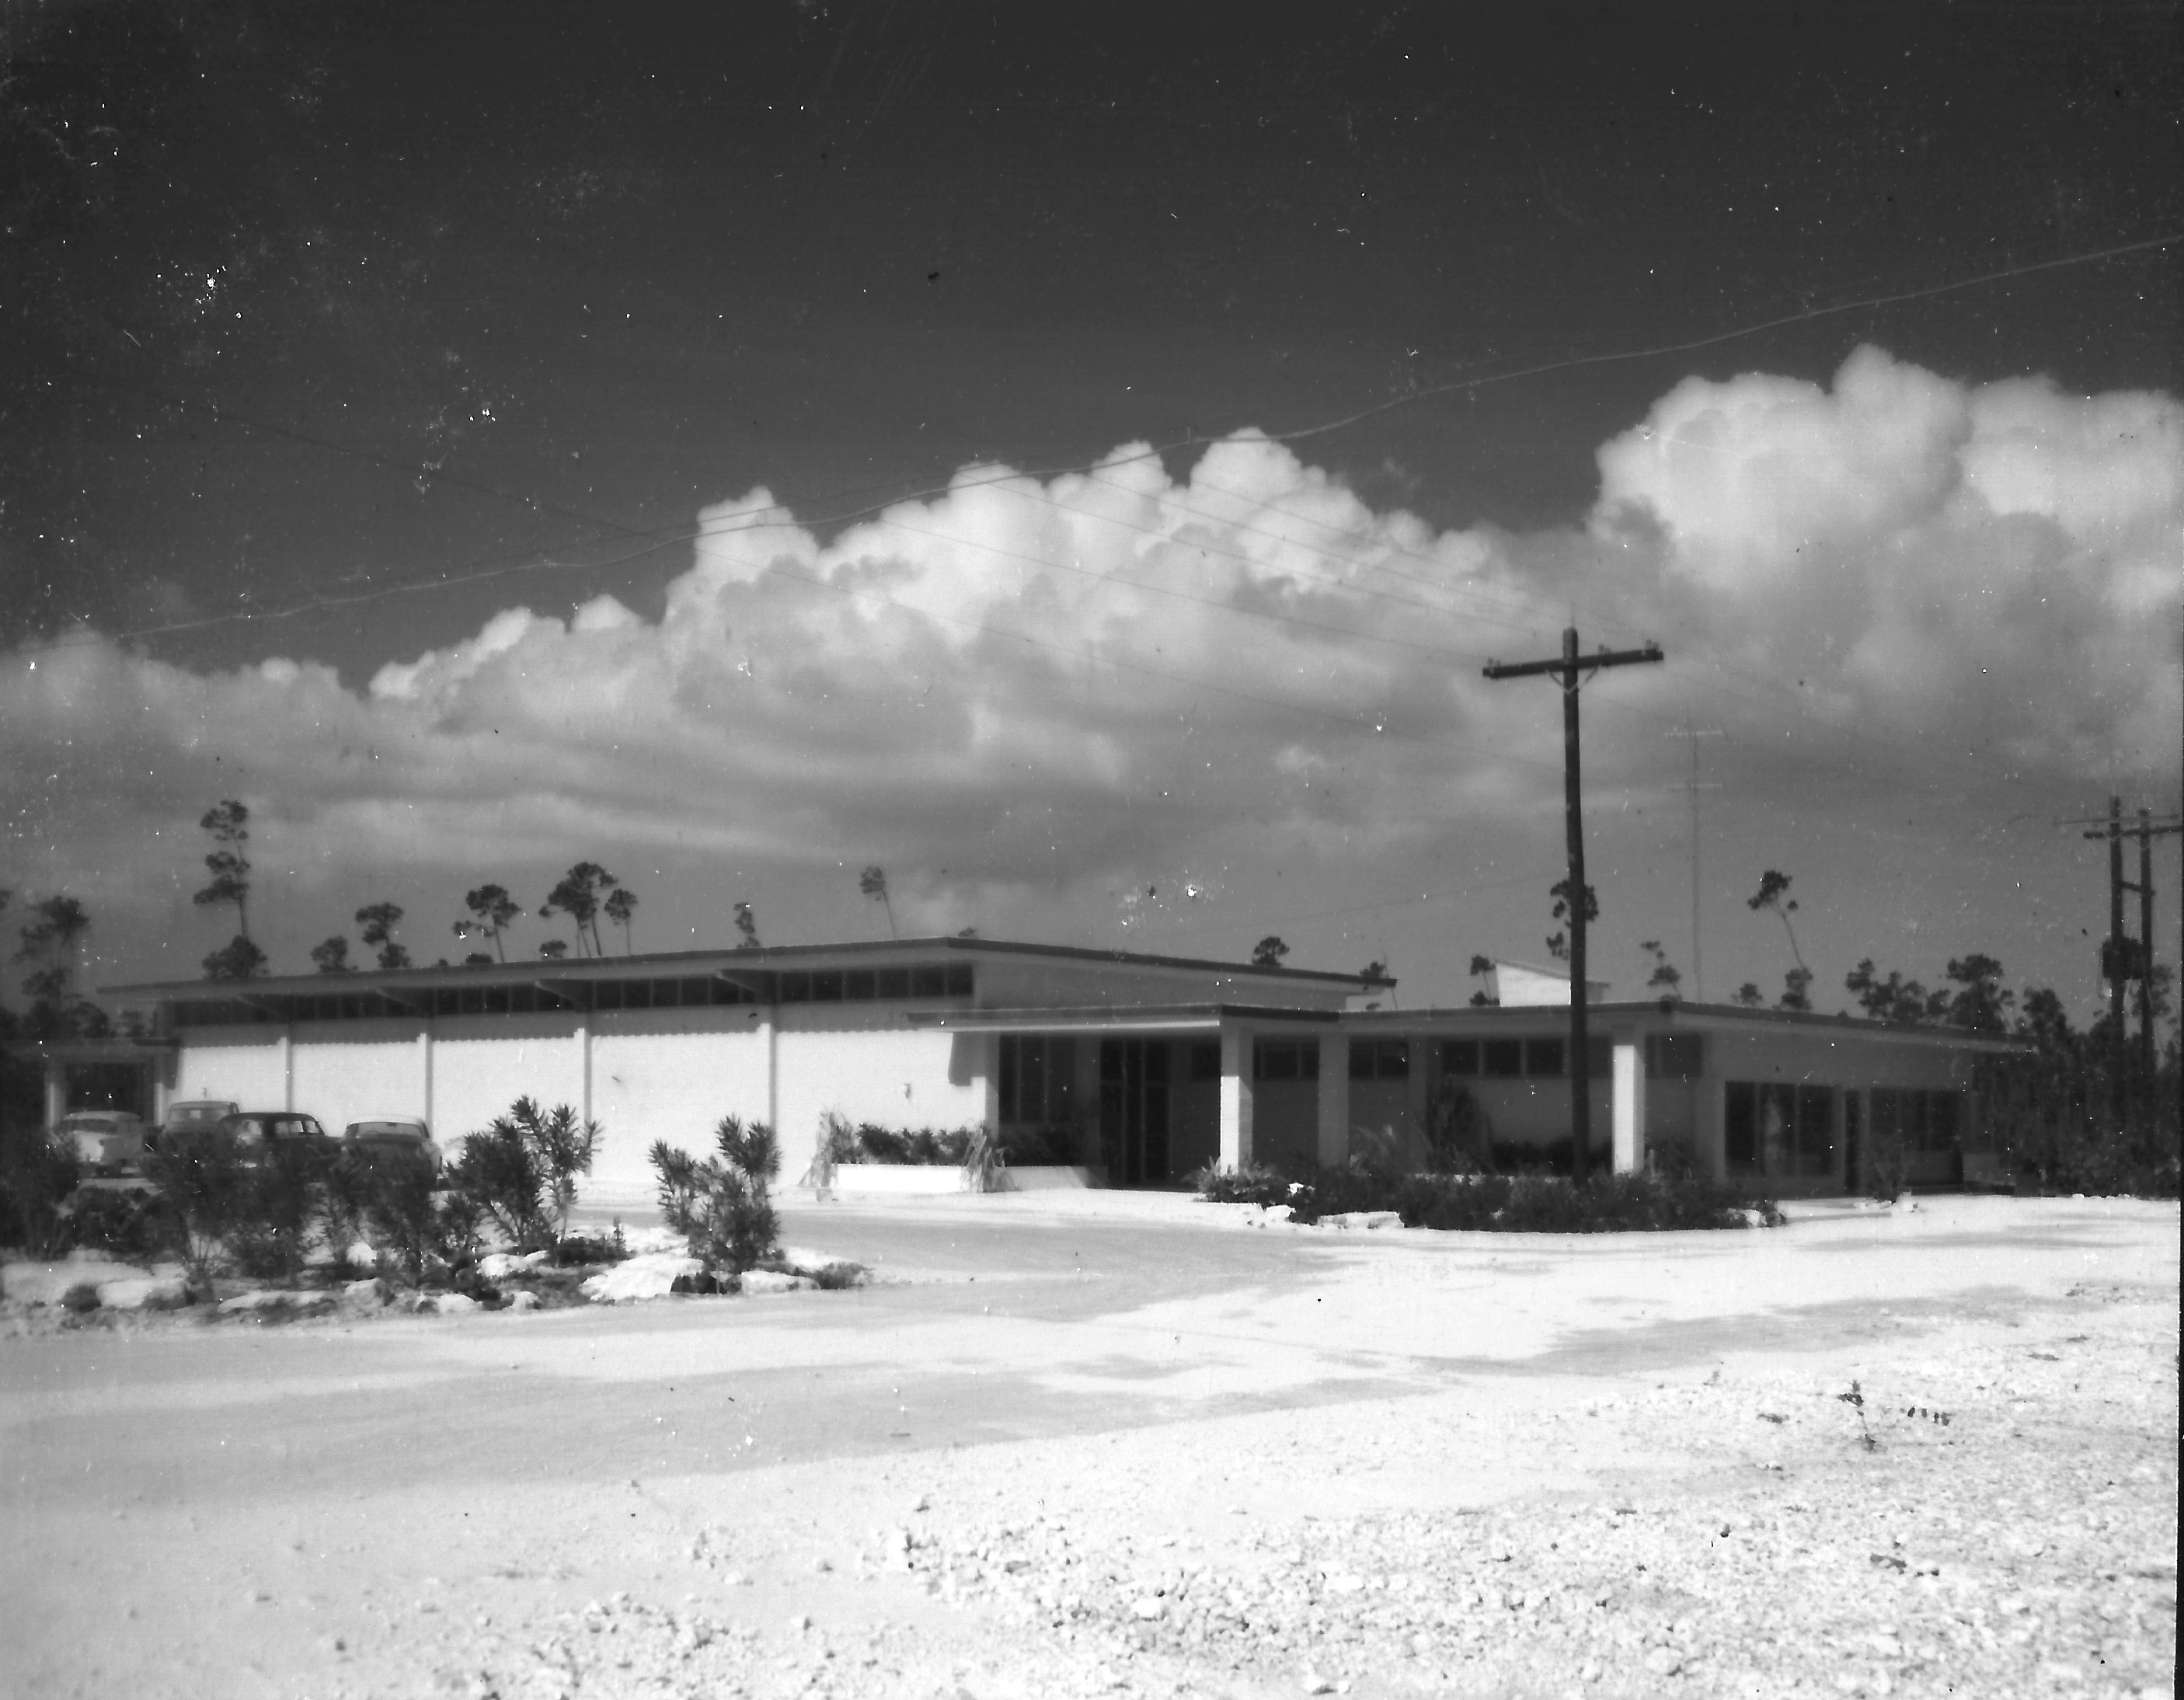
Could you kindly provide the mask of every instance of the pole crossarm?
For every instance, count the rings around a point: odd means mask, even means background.
[[[2138,839],[2165,836],[2184,831],[2184,822],[2147,826],[2126,825],[2120,827],[2119,835],[2124,838]],[[2103,827],[2101,830],[2084,832],[2081,837],[2089,840],[2103,841],[2110,836],[2109,831]]]
[[[1568,657],[1510,664],[1490,660],[1484,669],[1484,676],[1490,680],[1548,675],[1558,677],[1567,689],[1574,687],[1574,672],[1590,672],[1603,667],[1663,662],[1665,655],[1658,644],[1650,643],[1638,649],[1618,651],[1602,650],[1576,658],[1574,668]]]

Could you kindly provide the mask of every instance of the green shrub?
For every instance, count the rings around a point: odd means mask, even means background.
[[[566,1104],[545,1112],[527,1095],[520,1099],[485,1132],[471,1136],[448,1179],[451,1189],[471,1197],[511,1246],[521,1250],[551,1249],[564,1238],[577,1196],[576,1177],[591,1170],[599,1131],[596,1122],[581,1121]]]
[[[372,1152],[359,1148],[346,1152],[335,1168],[332,1190],[338,1188],[354,1199],[362,1218],[379,1243],[393,1250],[405,1275],[414,1286],[422,1281],[427,1258],[447,1255],[448,1237],[442,1217],[435,1165],[423,1153],[409,1151]]]
[[[484,1212],[475,1196],[458,1190],[443,1192],[437,1198],[436,1229],[443,1253],[451,1263],[473,1263],[480,1253]]]
[[[338,1255],[366,1235],[367,1196],[370,1147],[344,1146],[327,1167],[322,1186],[320,1212],[326,1242]]]
[[[1382,1169],[1352,1164],[1322,1169],[1303,1184],[1292,1206],[1291,1220],[1309,1223],[1324,1216],[1398,1209],[1400,1192],[1407,1178]]]
[[[1460,1080],[1450,1076],[1443,1079],[1428,1107],[1425,1132],[1430,1171],[1446,1174],[1494,1172],[1496,1168],[1491,1118]]]
[[[974,1126],[948,1129],[893,1130],[867,1122],[855,1129],[855,1156],[844,1160],[889,1165],[959,1167],[963,1164],[974,1137],[981,1129]]]
[[[1006,1159],[997,1140],[988,1128],[982,1124],[972,1129],[961,1163],[969,1190],[981,1193],[994,1190],[998,1177],[1006,1168]]]
[[[1664,1179],[1676,1181],[1702,1178],[1703,1171],[1695,1150],[1688,1141],[1680,1139],[1663,1139],[1647,1141],[1646,1159],[1649,1171]]]
[[[258,1162],[242,1170],[237,1203],[228,1234],[228,1251],[241,1274],[254,1279],[292,1281],[304,1271],[314,1223],[321,1215],[330,1156],[314,1141],[280,1140],[262,1147]]]
[[[1209,1201],[1251,1203],[1267,1208],[1290,1206],[1296,1196],[1297,1184],[1268,1165],[1254,1162],[1238,1168],[1225,1168],[1211,1162],[1193,1173],[1190,1179],[1199,1196]]]
[[[1748,1224],[1747,1211],[1757,1211],[1764,1220],[1780,1220],[1773,1203],[1697,1177],[1677,1179],[1639,1173],[1592,1176],[1581,1184],[1538,1176],[1453,1178],[1416,1176],[1401,1182],[1393,1205],[1407,1226],[1492,1231],[1577,1233],[1741,1228]]]
[[[2176,1199],[2179,1195],[2180,1163],[2176,1153],[2148,1155],[2146,1141],[2129,1129],[2121,1134],[2106,1130],[2090,1132],[2059,1145],[2044,1178],[2047,1190],[2056,1194]]]
[[[710,1267],[738,1276],[777,1251],[778,1218],[770,1201],[770,1184],[780,1165],[779,1145],[770,1125],[756,1122],[746,1127],[738,1117],[725,1117],[716,1128],[716,1155],[702,1160],[656,1140],[649,1156],[656,1176],[661,1218],[671,1230],[684,1236],[691,1253]]]
[[[1697,1176],[1596,1174],[1580,1184],[1544,1175],[1394,1174],[1358,1164],[1321,1169],[1300,1180],[1287,1179],[1262,1165],[1238,1172],[1207,1168],[1192,1177],[1201,1196],[1214,1201],[1251,1202],[1269,1208],[1287,1205],[1292,1221],[1310,1224],[1328,1217],[1362,1212],[1396,1211],[1406,1226],[1448,1229],[1572,1233],[1743,1227],[1752,1209],[1770,1220],[1780,1219],[1773,1205]]]
[[[82,1178],[73,1152],[57,1148],[37,1130],[21,1126],[9,1129],[0,1140],[0,1242],[17,1246],[33,1257],[49,1258],[64,1254],[73,1238],[73,1226],[59,1209]]]
[[[173,1247],[184,1262],[191,1283],[200,1290],[209,1289],[231,1235],[244,1219],[249,1173],[233,1137],[215,1126],[171,1134],[148,1152],[143,1165],[146,1177],[159,1188]]]
[[[149,1190],[100,1187],[80,1188],[64,1207],[72,1226],[75,1246],[102,1251],[125,1261],[149,1262],[170,1245],[174,1235],[159,1195]]]

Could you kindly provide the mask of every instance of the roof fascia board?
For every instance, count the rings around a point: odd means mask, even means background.
[[[1218,1031],[1223,1025],[1240,1021],[1257,1023],[1334,1026],[1344,1019],[1341,1012],[1224,1004],[1182,1006],[1106,1006],[1063,1007],[988,1008],[968,1011],[911,1011],[905,1017],[911,1027],[967,1032],[1055,1031]]]
[[[557,976],[586,980],[649,977],[656,971],[726,973],[837,957],[900,956],[906,964],[940,955],[1021,956],[1187,975],[1211,973],[1267,983],[1301,982],[1333,987],[1384,989],[1383,983],[1362,981],[1358,976],[1326,971],[1261,967],[1253,965],[1008,940],[941,938],[771,946],[559,960],[554,967]],[[336,976],[320,974],[274,976],[246,984],[265,995],[327,991],[332,979],[346,988],[385,989],[392,986],[435,987],[452,983],[483,985],[528,984],[538,973],[536,962],[493,963],[388,971],[359,970]],[[101,985],[102,995],[197,1000],[237,997],[242,983],[192,980]]]
[[[1587,1005],[1588,1023],[1629,1023],[1658,1028],[1719,1032],[1740,1028],[1783,1031],[1813,1036],[1843,1037],[1919,1046],[1980,1050],[2002,1055],[2033,1049],[2032,1041],[2018,1035],[1980,1034],[1949,1027],[1881,1022],[1847,1016],[1674,1003],[1665,1007],[1658,1001]],[[1543,1020],[1568,1019],[1562,1006],[1539,1006],[1437,1007],[1408,1012],[1347,1012],[1343,1017],[1347,1025],[1417,1030],[1422,1024],[1456,1030],[1537,1025]]]

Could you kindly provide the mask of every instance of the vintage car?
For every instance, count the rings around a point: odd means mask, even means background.
[[[172,1134],[217,1126],[223,1119],[239,1112],[241,1106],[234,1101],[183,1101],[170,1104],[151,1141],[155,1145]]]
[[[344,1152],[369,1161],[384,1157],[420,1157],[428,1162],[436,1176],[443,1168],[443,1156],[424,1119],[408,1116],[382,1116],[348,1123],[341,1138]]]
[[[315,1117],[301,1112],[286,1111],[242,1111],[224,1118],[216,1126],[232,1140],[243,1162],[259,1163],[272,1151],[282,1145],[309,1145],[329,1156],[337,1149],[335,1142]]]
[[[135,1172],[142,1163],[147,1146],[143,1120],[133,1112],[107,1110],[79,1110],[63,1115],[51,1134],[56,1146],[71,1155],[86,1169],[92,1173],[109,1175]]]

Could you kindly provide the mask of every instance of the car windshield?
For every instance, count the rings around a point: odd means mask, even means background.
[[[323,1131],[315,1119],[307,1116],[297,1116],[281,1118],[275,1124],[276,1134],[281,1136],[295,1137],[320,1136]]]
[[[92,1132],[109,1133],[118,1130],[118,1119],[112,1116],[75,1113],[64,1118],[63,1125],[74,1130]]]
[[[392,1120],[373,1120],[351,1124],[347,1132],[353,1137],[369,1140],[396,1139],[414,1140],[425,1137],[425,1129],[416,1123]]]
[[[220,1120],[228,1112],[226,1105],[218,1103],[176,1105],[170,1109],[168,1118],[170,1123],[187,1124]]]

